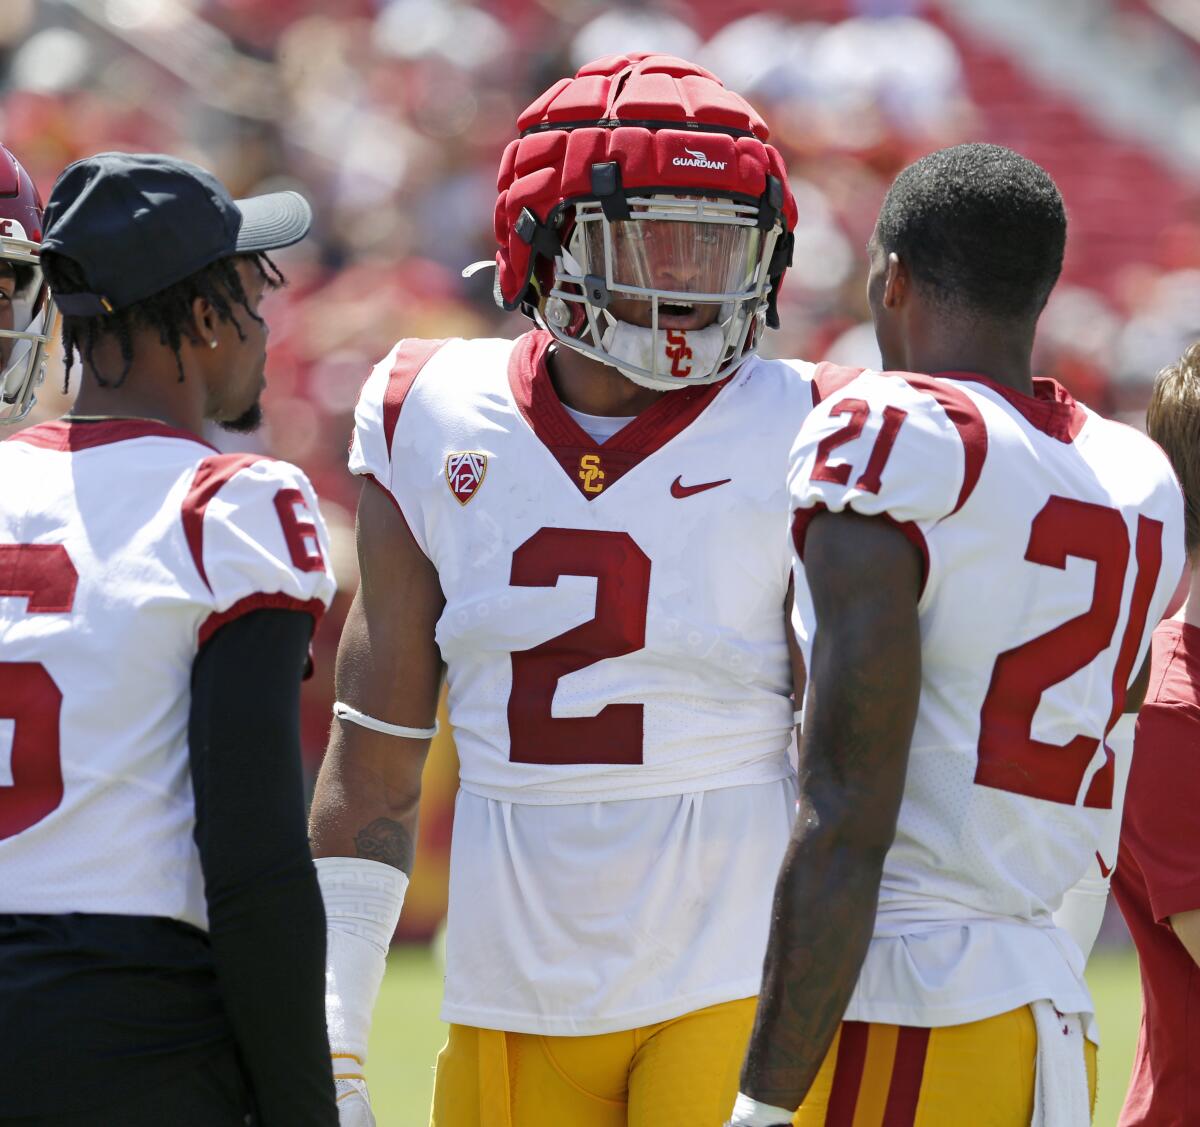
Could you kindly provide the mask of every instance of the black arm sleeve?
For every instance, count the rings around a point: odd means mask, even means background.
[[[299,693],[312,627],[310,615],[290,610],[260,609],[222,626],[201,650],[193,666],[189,742],[196,811],[195,835],[205,880],[211,945],[220,991],[264,1127],[329,1127],[338,1123],[324,1011],[325,916],[307,840],[299,733]]]

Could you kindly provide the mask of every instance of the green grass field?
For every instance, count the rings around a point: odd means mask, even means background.
[[[446,1028],[437,1018],[441,992],[441,970],[431,948],[397,947],[391,953],[388,972],[375,1013],[367,1074],[380,1127],[426,1127],[436,1054],[444,1041]],[[1101,952],[1092,958],[1087,975],[1096,1000],[1103,1041],[1099,1062],[1099,1090],[1095,1127],[1114,1127],[1123,1100],[1138,1031],[1140,999],[1136,960],[1132,951]]]

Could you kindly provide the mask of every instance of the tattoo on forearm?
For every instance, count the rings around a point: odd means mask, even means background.
[[[411,873],[415,849],[413,838],[407,829],[398,821],[381,816],[359,831],[354,837],[357,857],[378,861],[399,869],[407,874]]]

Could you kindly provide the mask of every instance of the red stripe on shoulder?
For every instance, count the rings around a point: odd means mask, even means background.
[[[930,395],[940,404],[958,432],[963,444],[965,457],[963,483],[955,505],[948,516],[958,512],[967,501],[979,480],[988,450],[988,437],[986,425],[977,407],[963,391],[953,385],[926,375],[897,372],[887,374],[897,376],[914,388]]]
[[[982,384],[1003,398],[1034,427],[1056,440],[1068,445],[1073,442],[1088,421],[1088,412],[1076,402],[1068,390],[1051,378],[1033,377],[1033,395],[1028,395],[979,373],[959,371],[937,372],[939,378],[961,380]]]
[[[397,346],[383,401],[383,423],[387,452],[390,460],[392,442],[404,400],[420,372],[437,351],[448,342],[447,338],[436,340],[405,339]]]
[[[262,455],[247,453],[214,454],[202,460],[197,467],[192,482],[182,503],[181,516],[186,540],[201,579],[211,591],[203,559],[203,523],[207,505],[224,484],[244,468],[259,461],[273,460]]]
[[[857,378],[866,369],[849,367],[822,362],[817,365],[813,375],[811,387],[814,407],[822,401]]]
[[[914,1127],[922,1082],[930,1032],[928,1028],[902,1026],[899,1030],[886,1106],[881,1127]]]

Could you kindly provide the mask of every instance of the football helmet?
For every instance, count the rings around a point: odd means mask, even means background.
[[[505,310],[523,309],[565,346],[614,366],[638,384],[661,391],[715,382],[732,373],[758,346],[763,326],[778,327],[776,297],[790,259],[796,209],[783,161],[757,111],[705,69],[669,55],[630,54],[599,59],[545,91],[518,118],[519,137],[507,146],[498,175],[496,300]]]
[[[14,423],[24,418],[34,404],[36,389],[43,379],[47,345],[56,330],[57,315],[40,268],[39,249],[42,236],[42,200],[29,174],[6,147],[0,144],[0,424]]]

